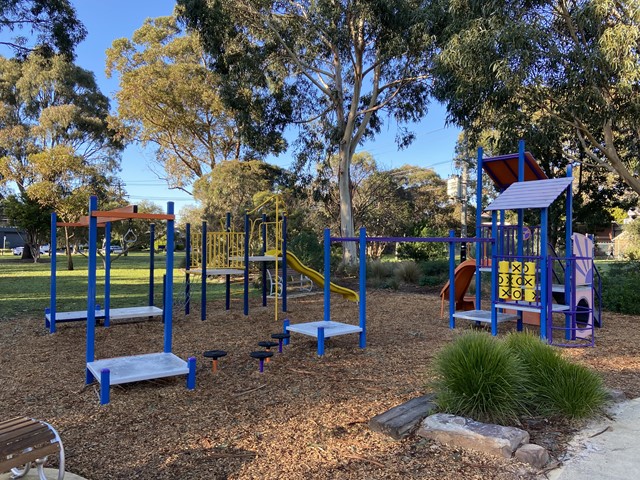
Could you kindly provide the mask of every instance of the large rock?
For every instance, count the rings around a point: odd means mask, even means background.
[[[393,408],[372,418],[369,422],[369,426],[372,430],[389,436],[396,440],[400,440],[409,434],[412,429],[416,426],[428,415],[435,410],[436,406],[432,401],[434,395],[430,394],[415,398]]]
[[[527,463],[539,469],[543,468],[549,461],[549,456],[548,452],[544,447],[534,444],[525,444],[516,450],[514,456],[523,463]]]
[[[526,431],[513,427],[506,427],[498,425],[481,423],[470,419],[449,414],[437,413],[426,418],[417,432],[419,436],[439,442],[487,453],[492,455],[510,458],[516,449],[529,441],[529,435]]]

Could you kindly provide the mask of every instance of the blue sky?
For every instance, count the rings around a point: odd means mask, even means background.
[[[172,14],[175,0],[72,0],[79,18],[89,31],[87,37],[77,48],[77,63],[84,68],[93,71],[102,92],[111,98],[118,89],[118,78],[107,79],[104,73],[105,65],[105,52],[115,39],[123,37],[130,38],[134,31],[141,26],[145,19]],[[368,150],[384,168],[394,168],[406,164],[434,168],[444,179],[454,171],[451,162],[459,130],[453,127],[445,127],[445,109],[436,104],[431,107],[430,112],[421,123],[415,126],[416,140],[409,148],[399,152],[394,142],[396,129],[393,123],[384,126],[382,132],[375,140],[364,145],[361,150]],[[175,202],[177,211],[194,201],[182,191],[167,189],[165,185],[149,167],[152,153],[134,145],[128,147],[123,156],[121,176],[124,182],[132,204],[145,198],[163,206],[168,199]],[[291,154],[285,154],[269,161],[285,167],[291,164]],[[112,101],[112,109],[116,107]]]

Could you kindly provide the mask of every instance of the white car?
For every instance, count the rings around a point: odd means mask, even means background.
[[[20,256],[24,253],[23,252],[24,247],[22,246],[17,246],[19,247],[14,247],[12,250],[13,255]]]

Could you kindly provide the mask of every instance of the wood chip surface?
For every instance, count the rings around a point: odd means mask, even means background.
[[[367,349],[359,350],[357,334],[327,339],[325,357],[317,357],[315,339],[293,333],[292,343],[265,365],[265,373],[259,374],[257,361],[249,357],[259,342],[282,330],[281,322],[276,322],[272,303],[263,308],[259,299],[252,300],[249,317],[243,316],[241,301],[235,298],[230,311],[224,311],[223,302],[210,302],[208,319],[202,322],[196,306],[189,317],[178,311],[174,315],[173,352],[182,358],[197,356],[197,390],[186,391],[184,376],[111,387],[111,404],[99,406],[97,385],[85,386],[85,325],[81,322],[60,324],[56,335],[47,334],[42,318],[16,318],[0,323],[0,392],[1,418],[23,415],[48,421],[60,431],[67,457],[67,470],[92,480],[129,479],[534,479],[537,473],[520,463],[435,444],[412,436],[400,442],[370,431],[367,420],[407,400],[426,393],[433,356],[442,347],[471,326],[463,321],[456,330],[449,330],[448,320],[439,318],[439,297],[419,291],[373,291],[368,294]],[[637,317],[604,314],[605,329],[597,330],[596,348],[564,350],[564,354],[599,371],[609,387],[623,390],[629,398],[640,395],[640,335]],[[163,324],[157,320],[123,324],[116,320],[110,328],[96,328],[96,359],[163,351]],[[567,437],[580,425],[533,418],[529,426],[532,436],[556,454],[561,453]],[[322,320],[322,294],[290,299],[288,317],[292,323]],[[358,324],[358,306],[334,296],[332,300],[332,320]],[[202,352],[213,349],[225,349],[229,355],[220,359],[215,376]],[[514,327],[502,324],[500,334]]]

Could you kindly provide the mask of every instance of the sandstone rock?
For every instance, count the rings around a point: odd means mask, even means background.
[[[516,450],[514,456],[523,463],[527,463],[539,469],[543,468],[549,461],[549,455],[547,451],[544,447],[534,444],[525,444]]]
[[[486,424],[462,417],[439,413],[426,418],[419,429],[417,434],[423,437],[444,443],[508,458],[512,456],[513,452],[521,445],[529,442],[529,435],[526,431],[513,427],[507,427],[491,424]]]
[[[404,438],[413,428],[437,407],[432,401],[434,395],[430,394],[412,399],[387,411],[372,418],[369,422],[369,426],[372,430],[389,436],[396,440]]]
[[[616,403],[620,403],[627,400],[627,398],[624,392],[620,390],[608,388],[607,390],[607,394],[609,402],[616,404]]]

